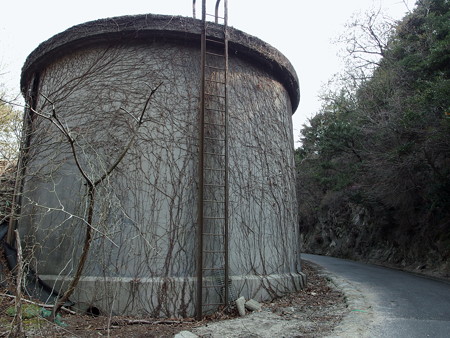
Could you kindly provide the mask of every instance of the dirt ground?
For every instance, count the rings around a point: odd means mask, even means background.
[[[329,283],[326,278],[318,274],[316,268],[309,263],[303,262],[303,270],[308,276],[308,284],[305,289],[297,293],[263,304],[262,311],[249,314],[244,317],[238,317],[235,310],[230,314],[220,313],[198,322],[193,319],[164,319],[113,317],[96,317],[63,313],[61,320],[66,326],[56,325],[39,316],[32,317],[24,321],[27,337],[97,337],[101,336],[118,337],[172,337],[181,331],[190,331],[201,337],[271,337],[275,336],[292,337],[323,337],[329,335],[333,329],[342,319],[348,311],[345,299],[342,293]],[[0,337],[5,337],[10,334],[13,317],[5,311],[14,307],[14,299],[6,296],[1,291],[0,300]]]

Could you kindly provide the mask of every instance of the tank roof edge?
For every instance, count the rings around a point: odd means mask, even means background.
[[[137,40],[152,37],[156,37],[200,42],[201,28],[201,21],[190,17],[147,14],[142,15],[124,16],[101,19],[84,23],[71,27],[41,43],[27,58],[22,69],[21,80],[21,91],[25,93],[27,85],[34,73],[59,57],[68,53],[74,49],[81,48],[99,42],[109,42],[132,38]],[[293,113],[297,108],[300,98],[299,84],[297,75],[290,61],[275,48],[256,37],[230,27],[228,32],[230,53],[255,61],[274,74],[285,87],[290,95]],[[211,23],[212,27],[210,31],[213,36],[220,36],[222,26]]]

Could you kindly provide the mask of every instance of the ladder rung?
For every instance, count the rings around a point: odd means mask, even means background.
[[[214,14],[204,13],[208,16],[210,16],[216,18],[216,15]],[[221,19],[225,19],[223,17],[217,16],[217,18]]]
[[[209,108],[205,107],[205,110],[210,111],[218,112],[219,113],[223,113],[227,111],[225,109]]]
[[[204,124],[217,126],[222,127],[226,126],[225,125],[225,124],[214,123],[208,122],[204,122]]]
[[[211,184],[204,184],[204,186],[210,186],[221,187],[225,187],[225,185]]]
[[[209,233],[203,233],[204,236],[219,236],[223,237],[225,235],[223,234]]]
[[[207,253],[225,253],[225,251],[223,250],[205,250],[202,252]]]
[[[205,81],[210,82],[216,83],[223,84],[225,85],[226,83],[222,81],[213,80],[207,79],[205,79]]]
[[[218,70],[222,70],[225,71],[225,68],[212,66],[206,65],[205,66],[205,67]]]
[[[217,138],[207,137],[206,136],[203,138],[210,140],[221,141],[225,142],[225,139],[221,139]]]
[[[203,200],[203,202],[218,203],[225,203],[225,201],[221,201],[211,200]]]
[[[212,93],[205,92],[205,95],[207,95],[215,97],[226,98],[226,96],[220,95],[219,95]]]
[[[217,156],[221,156],[223,157],[227,155],[225,154],[215,153],[209,152],[204,152],[204,154]]]
[[[206,38],[206,42],[207,41],[219,44],[225,45],[225,42],[221,40],[212,39],[210,38]]]
[[[212,219],[219,220],[223,220],[226,218],[222,217],[215,217],[205,216],[202,218],[207,219]]]
[[[202,268],[202,270],[206,270],[210,271],[208,270],[212,271],[225,270],[225,268],[223,267],[221,268]]]
[[[206,52],[207,55],[210,55],[220,57],[225,57],[225,55],[223,54],[219,54],[210,52]]]

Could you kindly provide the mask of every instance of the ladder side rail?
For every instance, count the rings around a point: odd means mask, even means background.
[[[217,0],[216,2],[215,9],[215,22],[217,25],[218,21],[219,15],[218,16],[220,3],[221,0]]]
[[[224,228],[224,249],[225,253],[224,262],[224,277],[225,281],[224,290],[224,302],[226,307],[229,302],[229,232],[228,234],[229,226],[229,185],[228,181],[229,161],[229,134],[228,103],[228,89],[227,85],[228,81],[228,42],[227,19],[227,0],[224,0],[224,48],[225,60],[224,58],[225,66],[224,64],[225,72],[224,77],[225,86],[224,90],[225,102],[225,112],[224,116],[225,132],[225,170],[224,177],[225,181],[224,212],[225,221]]]
[[[206,46],[206,0],[202,0],[202,23],[203,21],[201,37],[201,71],[200,98],[199,121],[199,149],[198,154],[199,158],[198,175],[198,213],[197,220],[198,224],[197,241],[198,245],[197,264],[197,294],[196,315],[198,320],[202,320],[203,312],[202,308],[203,302],[203,235],[204,229],[203,212],[203,197],[204,175],[204,122],[205,100],[205,68]]]
[[[223,15],[224,20],[225,38],[227,42],[228,40],[228,35],[227,37],[228,31],[227,33],[228,23],[228,0],[224,0],[224,17]],[[228,62],[228,55],[225,57],[227,57],[226,59]]]

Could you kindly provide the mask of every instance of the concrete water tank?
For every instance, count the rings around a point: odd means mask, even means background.
[[[106,313],[161,316],[192,316],[195,308],[197,249],[198,143],[200,83],[200,43],[201,21],[189,18],[148,14],[104,19],[75,26],[47,40],[31,53],[23,67],[21,86],[23,94],[34,111],[50,117],[54,114],[71,133],[80,165],[88,177],[99,177],[112,165],[131,138],[136,134],[136,140],[114,172],[96,188],[92,245],[84,273],[72,299],[80,308],[95,307]],[[298,80],[292,65],[280,52],[257,38],[230,27],[228,91],[229,138],[229,262],[233,294],[259,300],[265,300],[299,289],[302,283],[299,260],[299,237],[297,220],[292,125],[291,117],[299,102]],[[85,183],[75,162],[70,143],[55,125],[28,109],[26,149],[20,216],[18,226],[25,242],[28,261],[43,280],[58,289],[63,288],[74,273],[84,240],[87,203]],[[142,126],[136,130],[136,118],[140,116],[150,91],[162,82],[147,106]],[[212,34],[222,28],[212,24]]]

